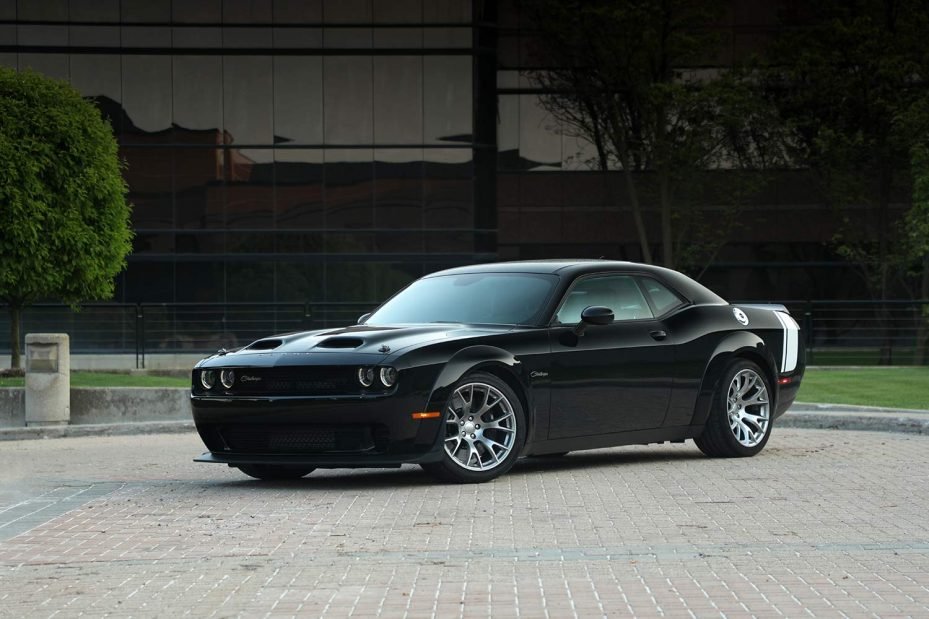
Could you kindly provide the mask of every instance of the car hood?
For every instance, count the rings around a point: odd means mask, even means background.
[[[241,359],[247,356],[318,354],[363,354],[382,359],[408,348],[442,340],[449,340],[483,336],[510,331],[512,326],[480,326],[457,324],[424,324],[418,325],[369,326],[361,325],[273,336],[256,341],[241,349],[222,356]]]

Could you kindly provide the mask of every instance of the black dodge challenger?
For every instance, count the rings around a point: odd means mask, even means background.
[[[555,260],[476,265],[438,272],[415,281],[352,326],[267,337],[235,351],[222,351],[198,363],[192,374],[192,409],[196,426],[209,451],[196,459],[202,462],[225,463],[259,479],[300,478],[317,468],[391,467],[413,462],[444,481],[481,483],[507,472],[520,456],[561,455],[574,450],[691,439],[710,457],[753,456],[765,446],[775,421],[794,401],[804,370],[798,325],[781,305],[731,305],[700,284],[673,270],[629,262]]]

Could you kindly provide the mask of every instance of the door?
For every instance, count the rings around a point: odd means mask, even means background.
[[[668,407],[673,382],[674,348],[671,335],[662,321],[657,320],[634,275],[606,274],[586,277],[578,280],[567,293],[556,315],[550,332],[551,354],[549,374],[551,393],[550,439],[576,437],[661,427]],[[583,309],[590,306],[605,306],[614,311],[614,323],[602,326],[588,326],[580,337],[574,334]]]

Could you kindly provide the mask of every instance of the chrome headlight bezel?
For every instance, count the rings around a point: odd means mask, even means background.
[[[199,374],[199,378],[200,384],[204,389],[209,390],[213,389],[216,384],[216,375],[215,371],[211,370],[201,370]]]

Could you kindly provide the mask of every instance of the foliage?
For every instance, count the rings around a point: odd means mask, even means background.
[[[926,252],[925,208],[915,207],[901,218],[893,204],[908,193],[919,160],[917,148],[929,133],[929,92],[927,86],[929,19],[924,3],[917,0],[861,0],[843,3],[833,0],[808,6],[809,14],[800,26],[787,24],[769,56],[768,91],[790,131],[790,154],[795,164],[811,168],[818,177],[823,201],[835,208],[839,229],[831,241],[838,254],[857,266],[874,298],[886,299]]]
[[[0,218],[0,298],[12,308],[13,366],[18,366],[19,340],[18,325],[21,308],[38,300],[55,299],[77,306],[81,301],[112,297],[115,277],[125,265],[125,258],[131,248],[130,207],[125,198],[127,188],[122,176],[113,132],[96,107],[70,86],[30,71],[18,72],[0,67]]]
[[[700,230],[698,209],[690,208],[699,197],[695,187],[701,173],[712,168],[737,169],[766,167],[776,152],[766,148],[777,128],[774,117],[759,94],[749,72],[732,68],[705,70],[694,68],[702,62],[714,65],[723,40],[709,27],[719,18],[719,7],[701,0],[639,0],[620,2],[613,0],[527,0],[523,3],[539,30],[538,63],[546,68],[530,72],[530,79],[543,91],[542,104],[568,131],[589,141],[596,148],[600,170],[621,169],[628,201],[631,206],[643,259],[652,263],[651,239],[661,238],[663,264],[674,267],[682,248],[690,247],[690,258],[696,260],[694,230]],[[660,232],[657,236],[642,213],[649,198],[660,207]],[[718,228],[706,240],[710,255],[719,249],[721,235]],[[735,221],[742,202],[736,198],[728,222]],[[649,195],[649,184],[655,185],[654,196]]]

